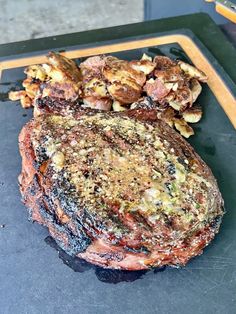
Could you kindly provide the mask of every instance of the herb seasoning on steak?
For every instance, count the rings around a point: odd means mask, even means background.
[[[203,248],[212,240],[218,231],[223,213],[223,203],[216,181],[208,167],[185,140],[163,121],[157,119],[157,114],[155,110],[136,109],[123,112],[102,112],[81,108],[74,103],[65,110],[47,109],[47,100],[45,100],[44,108],[39,116],[34,118],[23,127],[19,139],[22,162],[22,172],[19,178],[23,201],[29,209],[31,219],[48,227],[50,233],[59,245],[68,253],[103,267],[118,269],[137,270],[166,265],[185,265],[189,259],[201,253]]]

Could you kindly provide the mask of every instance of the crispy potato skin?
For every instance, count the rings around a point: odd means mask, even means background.
[[[12,100],[19,100],[24,108],[28,108],[36,105],[37,98],[44,97],[48,97],[61,100],[76,101],[82,106],[105,111],[113,110],[116,111],[123,111],[131,108],[140,107],[145,108],[155,107],[159,116],[171,126],[180,132],[183,136],[188,137],[194,133],[193,129],[187,123],[197,123],[202,118],[202,112],[194,104],[201,92],[202,88],[200,82],[206,82],[207,76],[200,70],[182,61],[176,61],[164,56],[155,56],[153,60],[149,55],[144,54],[140,60],[125,61],[112,56],[104,55],[89,57],[78,65],[73,61],[57,53],[51,52],[48,55],[48,62],[41,65],[30,65],[25,71],[27,77],[23,82],[24,91],[9,92],[9,98]],[[34,113],[40,114],[39,108],[35,108]],[[193,105],[194,109],[190,110]],[[146,97],[147,101],[143,101]]]

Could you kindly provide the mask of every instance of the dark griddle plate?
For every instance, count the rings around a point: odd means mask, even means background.
[[[0,313],[66,313],[70,311],[77,313],[225,313],[235,313],[236,305],[236,162],[236,133],[232,123],[236,126],[235,84],[236,74],[234,68],[236,61],[236,55],[233,48],[209,17],[203,14],[188,16],[88,32],[67,35],[0,46],[0,69],[2,73],[0,85],[0,129],[1,133],[0,148],[0,226],[0,308]],[[21,162],[18,150],[17,139],[20,129],[31,116],[31,111],[22,109],[18,102],[14,103],[7,100],[7,94],[9,90],[21,87],[24,66],[37,62],[42,62],[46,52],[52,49],[56,51],[64,51],[67,56],[75,58],[101,53],[111,53],[125,59],[137,59],[145,52],[150,55],[161,54],[192,62],[207,72],[209,76],[209,85],[204,85],[203,91],[198,101],[203,106],[204,118],[194,127],[196,134],[189,141],[211,168],[217,179],[224,199],[227,212],[224,218],[220,233],[209,247],[205,249],[204,254],[194,259],[185,267],[181,269],[168,268],[162,272],[148,272],[141,277],[137,274],[122,274],[90,268],[85,265],[79,266],[80,273],[74,272],[63,264],[55,251],[48,246],[44,240],[48,235],[47,230],[36,224],[32,224],[27,221],[27,212],[21,203],[17,183],[17,177],[21,168]],[[106,282],[121,282],[114,286]]]

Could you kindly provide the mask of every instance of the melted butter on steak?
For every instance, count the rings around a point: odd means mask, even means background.
[[[52,171],[53,186],[57,187],[62,177],[70,183],[71,188],[66,197],[74,200],[74,212],[79,212],[81,207],[86,207],[90,214],[100,218],[108,233],[118,238],[127,237],[134,240],[137,236],[136,228],[143,230],[140,243],[147,247],[160,244],[160,238],[164,237],[166,245],[183,239],[202,228],[217,216],[217,203],[214,196],[217,190],[215,181],[207,180],[203,170],[201,170],[198,162],[190,156],[185,156],[176,142],[174,144],[169,141],[164,132],[154,124],[142,122],[122,116],[115,116],[97,113],[93,115],[86,115],[77,120],[67,116],[51,115],[38,119],[38,126],[32,135],[37,161],[50,160],[48,171]],[[131,219],[135,226],[131,232],[129,226]],[[148,228],[152,229],[151,234],[145,233]],[[121,220],[124,226],[119,226]],[[114,224],[114,217],[118,219]],[[40,150],[36,149],[40,146]]]

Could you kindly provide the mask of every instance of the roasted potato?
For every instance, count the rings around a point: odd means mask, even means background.
[[[108,91],[107,90],[106,83],[102,80],[98,78],[94,77],[89,81],[83,84],[83,95],[84,97],[91,96],[100,97],[100,98],[109,96],[108,95]]]
[[[90,97],[86,97],[82,99],[85,107],[107,111],[109,111],[110,110],[112,105],[112,101],[111,99],[107,97],[105,98]]]
[[[207,77],[205,73],[202,71],[193,66],[182,61],[179,61],[178,64],[184,73],[191,78],[194,78],[202,82],[206,82],[207,81]]]
[[[134,84],[126,84],[118,82],[115,82],[109,86],[108,87],[108,91],[114,100],[116,100],[124,104],[130,104],[138,100],[141,96],[141,88],[138,89],[134,88]]]
[[[147,95],[151,97],[154,101],[158,101],[162,99],[169,94],[170,90],[172,86],[166,86],[162,81],[157,78],[155,80],[153,79],[149,79],[146,83],[144,87],[145,92],[146,90]]]
[[[122,82],[126,83],[126,81],[131,81],[140,87],[142,87],[146,81],[146,77],[144,73],[139,71],[137,71],[130,66],[128,62],[120,60],[122,61],[120,62],[114,62],[113,66],[106,66],[103,70],[103,74],[106,79],[111,83],[116,82]]]
[[[32,65],[28,67],[27,67],[24,72],[27,76],[29,79],[29,77],[32,78],[37,79],[41,81],[45,81],[47,78],[47,74],[45,70],[42,65]]]
[[[202,116],[202,110],[200,106],[194,106],[194,107],[186,109],[182,114],[183,117],[185,121],[191,123],[195,123],[199,122]]]
[[[21,100],[20,99],[23,94],[24,96],[26,95],[26,91],[22,90],[20,91],[10,91],[8,95],[9,99],[13,101]]]
[[[174,119],[174,125],[176,129],[180,132],[180,134],[186,138],[188,138],[192,135],[194,134],[194,130],[190,127],[184,119]]]
[[[40,83],[33,83],[35,82],[31,79],[33,78],[28,78],[24,80],[22,84],[25,89],[27,95],[32,99],[34,99],[38,93],[40,88]]]
[[[155,56],[154,61],[154,62],[156,65],[156,69],[159,70],[165,70],[169,69],[177,64],[176,63],[176,62],[165,56]]]
[[[193,130],[187,123],[197,123],[202,118],[202,111],[200,107],[193,105],[200,93],[202,89],[200,82],[206,82],[207,76],[200,70],[182,61],[176,61],[164,56],[157,56],[153,59],[144,53],[140,60],[127,61],[118,59],[117,57],[101,55],[88,58],[78,66],[75,62],[57,53],[52,52],[48,54],[48,62],[40,65],[34,65],[27,67],[25,71],[27,77],[23,82],[24,91],[9,92],[9,98],[12,100],[20,100],[23,107],[27,108],[36,104],[35,100],[38,96],[64,99],[70,101],[75,101],[79,98],[82,106],[102,110],[122,111],[136,108],[155,109],[158,117],[180,132],[185,137],[195,134]],[[36,106],[35,109],[35,116],[39,113]]]
[[[82,79],[80,70],[77,65],[74,61],[65,57],[60,54],[52,52],[51,51],[48,55],[48,59],[49,63],[53,66],[53,68],[50,75],[52,79],[56,81],[60,81],[62,77],[72,81],[75,83],[79,83]]]
[[[146,75],[150,74],[154,69],[156,65],[152,62],[148,60],[136,60],[129,62],[129,63],[132,68],[137,71],[142,72]]]
[[[113,101],[112,107],[114,111],[123,111],[127,110],[127,108],[123,106],[122,105],[121,103],[117,101]]]
[[[145,53],[143,53],[141,60],[148,60],[152,62],[152,57],[150,56]]]
[[[199,83],[197,79],[192,79],[190,82],[190,88],[192,95],[192,102],[194,103],[200,94],[202,90],[201,84]]]
[[[174,125],[175,117],[175,113],[174,109],[173,109],[169,107],[170,108],[168,108],[163,111],[158,112],[157,114],[158,118],[164,121],[171,127],[175,126]]]

